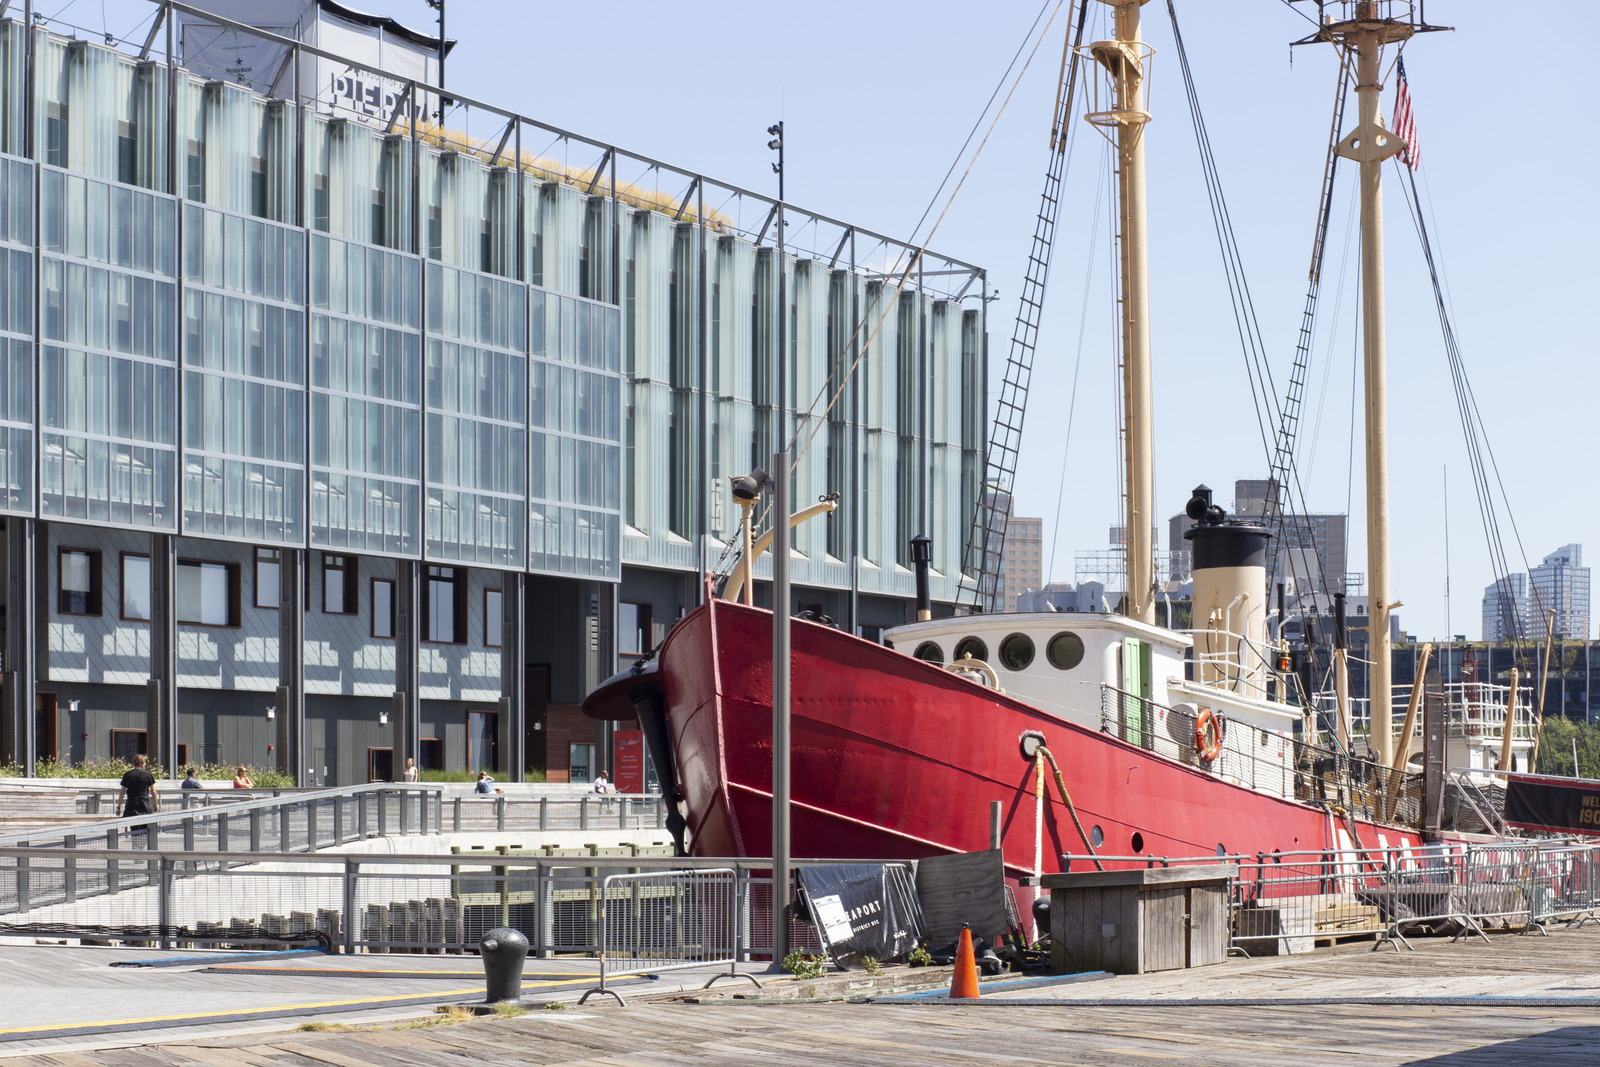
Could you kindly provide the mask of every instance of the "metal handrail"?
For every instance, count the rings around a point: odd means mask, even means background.
[[[1209,763],[1200,760],[1191,741],[1197,717],[1186,711],[1102,683],[1102,732],[1171,760],[1256,789],[1305,800],[1330,799],[1355,812],[1358,817],[1389,822],[1406,799],[1419,795],[1420,775],[1390,767],[1331,748],[1245,724],[1229,722],[1229,731],[1247,729],[1253,737],[1263,732],[1289,747],[1285,758],[1262,758],[1257,745],[1224,743],[1217,759]],[[1171,726],[1160,730],[1153,720],[1141,726],[1129,724],[1119,712],[1133,702],[1161,711],[1178,722],[1179,741],[1170,736]],[[1335,796],[1327,796],[1330,772]]]
[[[296,806],[312,805],[324,800],[335,801],[360,798],[371,795],[428,796],[441,797],[443,786],[436,783],[374,783],[352,787],[313,790],[290,797],[275,797],[231,803],[225,807],[228,818]],[[122,817],[89,823],[78,823],[65,827],[38,829],[0,836],[0,844],[26,843],[53,836],[84,837],[137,827],[154,827],[157,831],[182,825],[195,819],[217,814],[208,806],[199,814],[192,808],[160,813]]]
[[[1468,736],[1489,739],[1503,738],[1509,685],[1487,682],[1452,682],[1444,685],[1447,736],[1458,737]],[[1532,741],[1535,732],[1532,719],[1535,700],[1532,687],[1518,686],[1518,718],[1513,728],[1513,738]],[[1347,697],[1354,732],[1363,734],[1370,733],[1369,699],[1364,697]],[[1333,713],[1337,707],[1335,693],[1322,689],[1314,696],[1318,713]],[[1409,702],[1414,684],[1399,683],[1393,686],[1393,704],[1401,708]]]

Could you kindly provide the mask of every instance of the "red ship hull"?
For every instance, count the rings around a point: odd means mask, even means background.
[[[1256,792],[1068,722],[935,666],[822,625],[795,618],[792,631],[792,854],[836,858],[914,858],[989,848],[991,801],[1001,801],[1004,857],[1012,874],[1033,873],[1036,851],[1035,768],[1019,750],[1023,732],[1039,731],[1057,758],[1086,831],[1101,830],[1099,854],[1162,857],[1418,846],[1416,832],[1359,822],[1334,821],[1326,810]],[[716,856],[769,856],[771,835],[771,613],[715,599],[679,621],[658,652],[668,723],[695,853]],[[1062,854],[1087,854],[1065,807],[1050,789],[1046,797],[1040,853],[1044,872],[1060,870]]]

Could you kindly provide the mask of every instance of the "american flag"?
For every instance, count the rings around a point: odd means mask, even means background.
[[[1406,142],[1406,147],[1400,154],[1400,159],[1415,171],[1420,165],[1420,149],[1417,141],[1414,115],[1402,57],[1397,62],[1397,77],[1394,133]]]

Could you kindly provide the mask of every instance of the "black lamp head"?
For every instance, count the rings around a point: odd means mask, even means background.
[[[735,499],[745,501],[754,500],[759,496],[769,477],[765,471],[758,467],[754,469],[748,474],[734,481],[732,491]]]

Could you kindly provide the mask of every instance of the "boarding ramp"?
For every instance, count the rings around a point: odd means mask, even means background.
[[[190,929],[192,940],[240,943],[246,936],[292,940],[318,936],[331,942],[344,914],[306,902],[328,896],[319,890],[300,901],[283,877],[284,865],[263,862],[262,857],[304,856],[326,850],[353,850],[377,839],[401,839],[472,830],[523,832],[571,830],[652,830],[665,824],[665,810],[658,796],[448,796],[441,784],[377,784],[341,789],[284,791],[262,798],[217,792],[158,814],[30,830],[0,837],[0,869],[0,935],[30,929],[37,935],[113,937],[118,930],[148,928],[145,896],[170,904],[180,899],[199,875],[239,871],[238,880],[224,884],[239,888],[250,871],[265,879],[227,908],[228,893],[217,892],[220,916]],[[446,921],[408,914],[414,894],[397,894],[371,903],[372,911],[359,920],[376,930],[373,941],[409,943],[408,929]],[[414,897],[424,911],[428,895]]]

